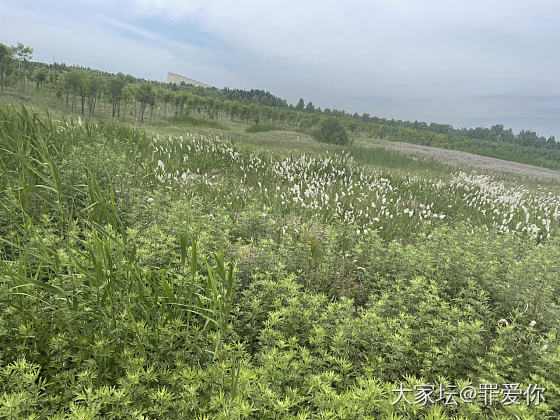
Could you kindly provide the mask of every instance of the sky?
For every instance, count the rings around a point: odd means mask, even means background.
[[[317,106],[335,108],[389,118],[447,123],[460,127],[489,126],[497,122],[517,130],[524,128],[560,138],[560,0],[298,0],[59,0],[0,0],[0,42],[11,44],[21,42],[34,48],[34,60],[46,62],[61,62],[126,73],[155,80],[165,80],[169,71],[218,87],[267,90],[293,104],[301,97]]]

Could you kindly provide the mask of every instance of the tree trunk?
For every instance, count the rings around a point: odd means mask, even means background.
[[[25,93],[25,63],[24,61],[22,68],[22,88]]]
[[[145,103],[141,103],[140,106],[140,122],[143,123],[144,121],[144,114],[146,105]]]

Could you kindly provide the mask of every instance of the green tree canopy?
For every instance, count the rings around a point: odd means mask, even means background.
[[[8,68],[10,60],[12,56],[12,49],[4,44],[0,43],[0,90],[3,90],[6,75],[8,72]]]
[[[20,72],[22,79],[22,85],[25,89],[25,75],[26,67],[27,63],[31,60],[33,53],[33,48],[26,46],[22,43],[18,43],[14,48],[14,56],[19,60],[20,66]]]
[[[349,141],[348,135],[342,124],[335,118],[329,118],[321,120],[318,129],[314,132],[314,137],[320,141],[341,145],[346,145]]]
[[[140,122],[144,123],[144,114],[147,103],[148,105],[152,99],[154,93],[151,84],[147,82],[140,84],[136,92],[136,99],[140,104]]]
[[[36,86],[37,88],[42,87],[43,83],[47,78],[47,74],[46,70],[42,67],[38,67],[34,70],[32,78],[36,82]]]

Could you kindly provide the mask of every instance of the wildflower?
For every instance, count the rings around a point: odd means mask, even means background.
[[[150,197],[148,199],[147,197],[147,202],[150,204],[154,202],[154,199]]]
[[[529,325],[531,327],[529,328],[533,328],[536,324],[536,321],[534,320],[532,320]]]

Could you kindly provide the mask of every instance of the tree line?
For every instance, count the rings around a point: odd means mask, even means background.
[[[111,105],[111,117],[126,121],[127,112],[142,124],[148,115],[150,120],[156,117],[166,117],[171,113],[176,116],[197,114],[212,119],[223,117],[248,123],[274,123],[309,132],[319,129],[323,120],[335,118],[352,134],[361,133],[372,137],[393,140],[398,140],[449,148],[469,149],[474,145],[489,144],[498,151],[508,149],[507,143],[525,148],[547,150],[545,158],[560,161],[560,143],[553,137],[546,138],[529,129],[516,133],[500,124],[487,128],[455,128],[448,124],[429,123],[381,118],[367,114],[348,113],[343,110],[316,107],[311,101],[306,103],[302,97],[294,106],[266,91],[256,89],[248,90],[170,84],[142,79],[120,73],[114,74],[92,69],[56,63],[48,64],[31,61],[33,49],[20,43],[14,46],[7,46],[0,43],[0,89],[4,90],[6,85],[19,85],[25,91],[27,82],[34,82],[36,89],[48,88],[74,112],[94,116],[98,105],[103,100]]]

